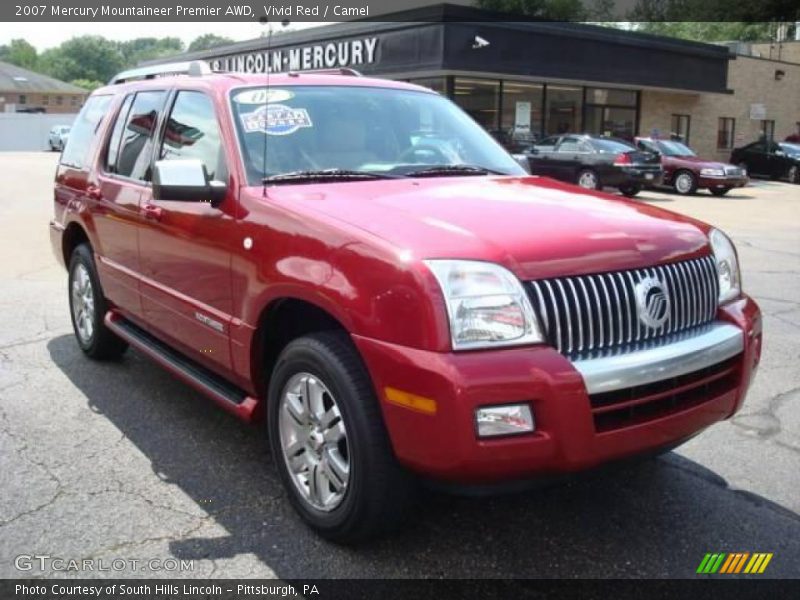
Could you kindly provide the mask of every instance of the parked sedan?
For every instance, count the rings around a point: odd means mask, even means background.
[[[66,125],[59,125],[51,128],[48,140],[49,146],[51,151],[62,151],[70,134],[71,127]]]
[[[731,162],[747,169],[751,175],[759,175],[775,179],[787,179],[794,184],[800,184],[800,145],[786,142],[777,142],[766,140],[759,140],[748,145],[734,150],[731,156]]]
[[[640,137],[635,140],[640,149],[660,154],[664,172],[663,185],[670,186],[678,193],[684,195],[691,195],[699,189],[708,189],[714,196],[723,196],[733,188],[746,186],[748,182],[747,171],[742,167],[700,158],[686,144],[676,141]]]
[[[523,151],[529,161],[532,174],[544,175],[572,183],[588,189],[600,189],[604,187],[617,187],[624,196],[632,197],[639,193],[645,184],[652,185],[659,184],[662,179],[662,169],[659,156],[654,153],[641,151],[629,143],[620,139],[600,136],[568,134],[546,138]]]

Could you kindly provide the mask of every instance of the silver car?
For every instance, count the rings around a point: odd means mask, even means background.
[[[48,141],[49,145],[51,151],[62,151],[68,139],[71,127],[67,125],[58,125],[51,128]]]

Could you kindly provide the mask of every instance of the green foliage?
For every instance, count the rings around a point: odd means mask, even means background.
[[[775,24],[766,23],[721,22],[643,22],[635,23],[634,29],[643,32],[703,42],[730,41],[762,41],[771,39],[774,35]]]
[[[205,50],[219,46],[233,43],[232,39],[211,33],[207,33],[196,38],[188,45],[188,51],[191,52]]]
[[[76,79],[69,82],[73,85],[80,87],[90,92],[106,84],[100,81],[94,81],[86,79]]]
[[[79,79],[84,79],[96,81],[106,81],[127,65],[118,44],[99,36],[86,35],[72,38],[55,48],[43,52],[40,58],[39,70],[56,78],[67,81]]]
[[[178,38],[173,37],[161,38],[148,37],[146,38],[138,38],[129,41],[119,42],[119,48],[127,67],[134,66],[140,62],[177,54],[184,51],[184,47],[182,41]]]
[[[0,46],[0,61],[6,62],[27,69],[35,69],[37,61],[37,51],[31,44],[22,39],[13,39],[9,45],[4,45]]]

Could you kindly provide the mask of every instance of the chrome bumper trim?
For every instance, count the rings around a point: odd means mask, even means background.
[[[741,329],[729,323],[716,322],[696,336],[685,338],[669,344],[612,356],[574,361],[573,366],[582,374],[588,394],[597,394],[651,383],[703,369],[733,357],[742,352],[744,348],[744,334]]]

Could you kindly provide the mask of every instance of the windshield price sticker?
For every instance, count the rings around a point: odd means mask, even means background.
[[[279,104],[271,104],[257,108],[252,112],[241,115],[241,119],[244,130],[248,133],[255,132],[260,132],[270,135],[282,136],[292,134],[300,129],[314,127],[306,108],[294,108]]]
[[[294,93],[288,90],[280,89],[269,90],[262,88],[257,89],[250,89],[237,93],[232,100],[238,104],[262,104],[288,101],[294,97]]]

